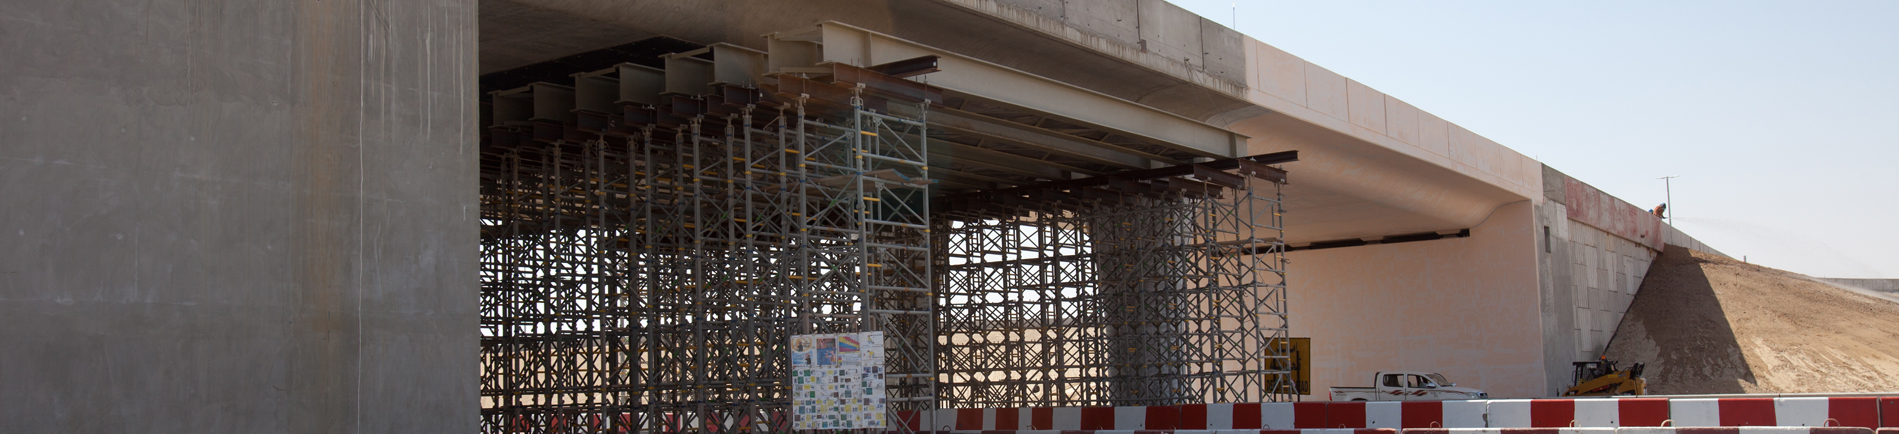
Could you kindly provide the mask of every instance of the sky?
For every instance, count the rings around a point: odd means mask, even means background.
[[[1435,1],[1169,1],[1455,123],[1645,209],[1664,202],[1672,191],[1675,225],[1718,251],[1759,264],[1819,277],[1899,278],[1899,96],[1899,1],[1830,2],[1678,1],[1617,2]],[[1666,188],[1662,176],[1677,176]]]

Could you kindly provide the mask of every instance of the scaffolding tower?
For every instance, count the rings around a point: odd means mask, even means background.
[[[574,124],[541,122],[515,129],[500,129],[482,160],[482,379],[484,432],[782,432],[789,427],[788,339],[793,334],[884,331],[887,337],[890,408],[911,416],[934,407],[933,305],[930,301],[928,165],[922,105],[901,116],[870,111],[854,96],[847,107],[829,106],[799,98],[770,110],[753,101],[731,113],[696,113],[676,105],[663,114],[647,108],[636,116],[613,115],[594,132],[578,131]],[[546,87],[532,91],[559,93],[563,88]]]
[[[766,54],[724,43],[662,56],[664,68],[627,63],[572,75],[572,85],[539,82],[492,92],[481,116],[489,129],[481,147],[481,381],[484,433],[686,433],[789,432],[793,423],[789,338],[798,334],[884,332],[887,430],[905,433],[943,429],[939,408],[1134,405],[1292,400],[1280,188],[1287,174],[1273,165],[1297,160],[1295,152],[1213,160],[1152,148],[1157,159],[1198,163],[1120,172],[967,136],[970,121],[1025,126],[1005,106],[962,98],[905,77],[937,70],[933,55],[869,69],[833,62],[762,75]],[[966,155],[1027,159],[1102,175],[1057,181],[1040,171],[976,160]],[[931,124],[932,107],[949,122]]]
[[[948,407],[1133,406],[1294,400],[1288,339],[1281,186],[1285,172],[1244,159],[1225,161],[1249,177],[1226,172],[1211,165],[1196,165],[1182,177],[1180,168],[1132,173],[1084,185],[1069,183],[1018,188],[1011,192],[954,198],[938,222],[939,268],[943,277],[939,292],[941,371],[946,385],[939,402]]]

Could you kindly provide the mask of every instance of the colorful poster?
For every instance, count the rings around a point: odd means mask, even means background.
[[[861,333],[809,335],[791,336],[791,353],[793,369],[793,420],[795,430],[884,428],[886,408],[884,338],[882,331]]]

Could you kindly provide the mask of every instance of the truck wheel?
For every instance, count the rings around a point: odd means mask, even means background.
[[[1362,402],[1367,401],[1367,399],[1361,398],[1356,398],[1351,401],[1358,402]]]

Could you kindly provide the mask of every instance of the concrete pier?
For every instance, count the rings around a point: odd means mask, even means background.
[[[190,2],[0,2],[0,160],[0,344],[0,431],[19,433],[87,432],[218,433],[474,432],[477,420],[476,157],[474,150],[475,2],[254,1]]]

